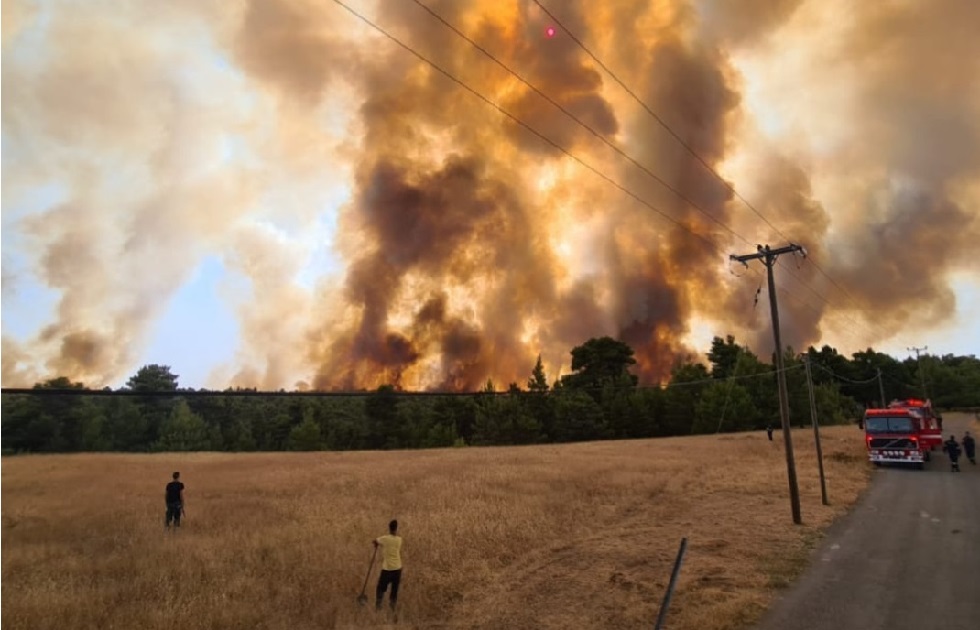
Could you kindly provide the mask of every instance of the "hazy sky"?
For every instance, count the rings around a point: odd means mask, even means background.
[[[693,0],[541,3],[560,19],[559,25],[530,0],[427,0],[423,2],[534,86],[515,78],[410,0],[350,1],[349,5],[498,105],[503,114],[328,0],[247,0],[148,2],[6,0],[3,6],[2,383],[15,387],[65,373],[90,385],[121,385],[142,363],[168,363],[185,386],[370,387],[394,379],[406,387],[474,388],[486,380],[523,382],[540,353],[552,378],[569,367],[569,349],[592,336],[613,335],[636,347],[643,380],[663,379],[676,359],[705,352],[712,336],[731,334],[763,355],[771,350],[768,301],[758,262],[751,271],[729,265],[727,255],[793,239],[811,252],[808,260],[787,257],[776,271],[786,344],[832,344],[847,354],[870,346],[902,358],[913,345],[933,353],[980,354],[980,271],[975,252],[980,229],[980,43],[980,3],[964,0],[864,3],[806,0],[728,4]],[[568,35],[579,37],[677,135],[753,205],[751,209],[685,149]]]

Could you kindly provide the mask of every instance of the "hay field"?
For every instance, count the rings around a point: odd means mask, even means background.
[[[384,532],[388,520],[396,516],[402,524],[404,569],[398,628],[641,628],[653,625],[681,537],[689,537],[688,551],[668,620],[671,630],[742,628],[758,617],[773,594],[799,572],[819,532],[854,501],[870,478],[860,431],[853,427],[833,427],[822,432],[831,507],[821,506],[812,430],[794,430],[805,526],[792,526],[780,433],[772,444],[760,433],[544,446],[392,452],[273,454],[92,454],[3,458],[2,468],[2,619],[5,629],[118,628],[156,630],[330,628],[378,627],[392,620],[355,604],[371,554],[370,540]],[[186,486],[186,525],[172,536],[164,531],[163,487],[178,469]],[[373,601],[376,566],[367,590]]]

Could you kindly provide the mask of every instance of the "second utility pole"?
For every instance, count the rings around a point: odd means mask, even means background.
[[[819,430],[819,423],[816,408],[813,382],[810,362],[808,353],[803,353],[803,359],[806,369],[806,373],[809,395],[811,417],[814,433],[819,472],[822,502],[824,506],[829,505],[826,487]]]
[[[801,524],[800,500],[796,474],[789,415],[788,397],[784,369],[783,352],[781,342],[776,291],[773,275],[773,268],[779,255],[801,251],[805,254],[805,250],[799,245],[791,244],[787,246],[773,250],[768,246],[757,245],[757,253],[738,256],[731,254],[730,259],[747,265],[748,260],[760,259],[767,268],[768,280],[768,288],[775,345],[776,364],[781,422],[784,439],[793,524]]]
[[[887,404],[884,390],[883,381],[881,370],[880,368],[876,368],[877,380],[878,380],[881,402],[881,408],[886,408]]]
[[[928,399],[928,393],[926,389],[926,384],[922,367],[920,352],[928,350],[928,346],[920,348],[915,347],[907,348],[907,350],[916,352],[917,366],[922,390],[924,399]]]

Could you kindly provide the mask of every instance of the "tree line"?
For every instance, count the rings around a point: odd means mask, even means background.
[[[640,387],[630,369],[635,363],[633,350],[626,344],[608,337],[591,339],[572,350],[572,372],[549,383],[539,356],[525,383],[512,383],[503,390],[490,381],[476,393],[413,395],[386,384],[373,391],[305,395],[283,392],[273,396],[239,388],[220,391],[183,389],[168,365],[147,365],[139,369],[120,390],[93,392],[63,376],[46,381],[27,392],[2,394],[2,442],[4,453],[107,451],[245,451],[407,449],[476,445],[508,445],[657,437],[751,430],[780,425],[775,368],[729,337],[715,337],[704,363],[678,363],[664,386]],[[856,421],[867,407],[881,404],[882,389],[886,399],[928,397],[940,408],[980,407],[980,361],[973,356],[929,356],[901,361],[870,349],[846,357],[828,345],[799,354],[790,349],[784,357],[792,424],[810,424],[809,394],[804,359],[810,362],[819,423],[842,424]]]

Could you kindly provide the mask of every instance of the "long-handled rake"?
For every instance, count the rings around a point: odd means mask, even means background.
[[[368,598],[366,594],[366,588],[374,562],[376,558],[377,552],[377,547],[375,547],[364,582],[361,592],[357,599],[358,603],[362,606],[366,605]]]

